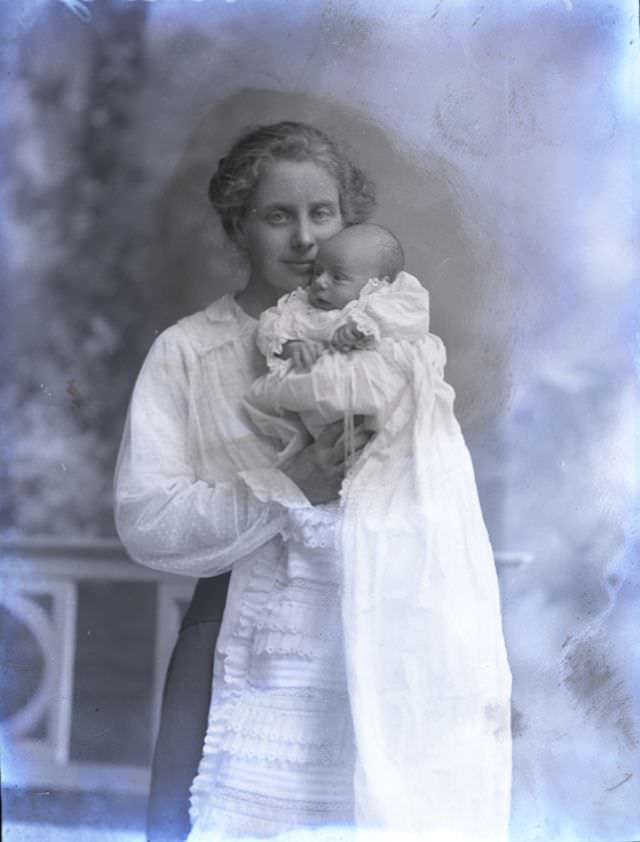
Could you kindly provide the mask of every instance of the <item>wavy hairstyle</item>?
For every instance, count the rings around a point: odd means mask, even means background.
[[[281,160],[298,162],[311,161],[326,170],[337,181],[341,213],[346,226],[366,221],[375,209],[375,187],[363,171],[354,165],[328,136],[318,129],[306,123],[283,121],[276,124],[261,126],[245,134],[235,142],[226,156],[220,159],[217,169],[209,183],[209,200],[219,215],[223,229],[229,238],[234,240],[236,223],[247,214],[251,198],[265,169],[270,163]]]

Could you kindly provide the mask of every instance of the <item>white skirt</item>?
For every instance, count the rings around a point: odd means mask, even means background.
[[[256,571],[258,587],[248,596],[235,633],[221,660],[222,680],[217,677],[202,761],[192,788],[191,808],[193,829],[188,842],[210,842],[237,837],[270,837],[289,830],[353,824],[354,740],[345,672],[337,557],[334,545],[335,509],[301,513],[298,524],[292,515],[293,533],[289,536],[288,555],[268,580],[268,566]]]

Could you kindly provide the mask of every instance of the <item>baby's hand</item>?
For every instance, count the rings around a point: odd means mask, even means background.
[[[323,351],[323,347],[321,343],[310,340],[292,340],[284,343],[281,355],[284,359],[291,359],[294,370],[304,371],[308,371],[319,357]]]
[[[348,322],[340,327],[335,332],[332,338],[331,343],[332,347],[341,352],[345,352],[356,349],[361,349],[369,346],[374,339],[364,333],[352,322]]]

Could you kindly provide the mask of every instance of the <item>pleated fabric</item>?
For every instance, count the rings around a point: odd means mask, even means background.
[[[214,693],[202,760],[192,788],[191,814],[194,827],[189,842],[245,836],[270,836],[296,828],[309,828],[353,822],[353,774],[355,750],[346,679],[340,610],[339,575],[335,545],[336,506],[292,512],[287,529],[287,558],[276,568],[256,563],[251,587],[245,592],[238,619],[225,646],[218,649]]]

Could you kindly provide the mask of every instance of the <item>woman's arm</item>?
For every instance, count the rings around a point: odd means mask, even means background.
[[[216,575],[227,570],[237,561],[272,539],[284,526],[287,508],[325,501],[337,496],[340,478],[339,448],[333,448],[338,431],[302,452],[282,469],[260,468],[240,473],[234,479],[211,483],[198,479],[187,439],[188,401],[187,381],[188,375],[183,349],[170,330],[159,337],[150,351],[137,380],[127,417],[115,474],[114,505],[116,525],[122,542],[133,559],[154,569],[198,577]]]
[[[285,511],[281,505],[259,500],[241,478],[211,483],[203,481],[196,476],[195,455],[189,451],[187,436],[188,412],[188,372],[184,349],[173,329],[160,336],[153,345],[139,375],[130,404],[116,469],[114,494],[116,526],[125,547],[136,561],[158,570],[196,576],[215,575],[229,569],[233,563],[273,538],[283,526]]]

